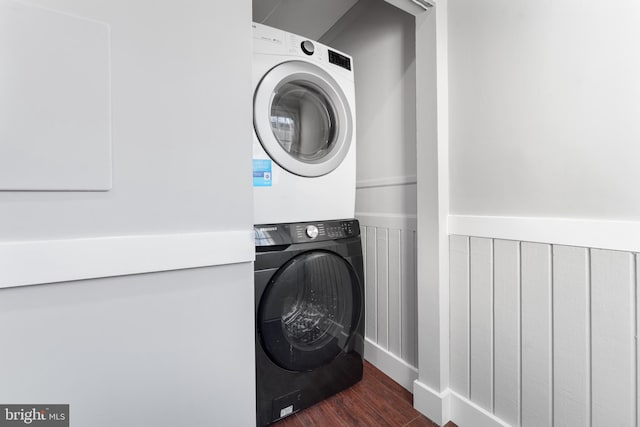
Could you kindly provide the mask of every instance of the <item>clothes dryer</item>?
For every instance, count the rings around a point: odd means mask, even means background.
[[[358,220],[340,220],[304,223],[255,225],[254,229],[256,238],[255,287],[256,331],[255,335],[257,408],[257,425],[263,426],[295,413],[347,388],[360,380],[363,372],[364,328],[364,291],[363,260]]]
[[[253,153],[254,224],[283,223],[350,218],[355,216],[356,144],[355,119],[355,95],[353,61],[350,56],[322,44],[291,33],[254,23],[253,28],[253,118],[254,130]]]

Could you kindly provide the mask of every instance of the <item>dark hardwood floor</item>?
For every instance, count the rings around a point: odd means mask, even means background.
[[[313,406],[288,417],[272,425],[276,427],[348,427],[354,426],[373,427],[381,426],[394,427],[438,427],[412,407],[413,395],[401,386],[365,360],[364,376],[362,381],[350,388]],[[445,427],[457,427],[452,423],[448,423]]]

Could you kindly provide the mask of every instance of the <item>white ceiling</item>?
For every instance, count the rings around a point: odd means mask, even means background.
[[[253,20],[257,22],[307,37],[313,40],[317,40],[337,22],[348,10],[356,4],[359,0],[253,0]]]

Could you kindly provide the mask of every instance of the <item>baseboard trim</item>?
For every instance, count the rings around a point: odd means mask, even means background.
[[[448,390],[440,393],[434,390],[419,380],[415,380],[413,384],[413,392],[414,408],[431,420],[441,426],[450,421],[448,407]],[[460,427],[465,427],[461,425]]]
[[[517,217],[448,215],[448,233],[459,235],[545,243],[563,245],[605,249],[635,252],[640,251],[640,221],[615,221],[588,219],[561,218]]]
[[[249,231],[215,232],[155,235],[121,236],[35,241],[0,242],[0,288],[69,281],[192,268],[250,262],[254,260],[254,248],[253,233]]]
[[[478,406],[472,402],[451,390],[448,390],[448,403],[450,420],[461,427],[465,426],[484,427],[509,427],[511,426],[494,415]]]
[[[365,359],[367,360],[383,372],[408,390],[412,392],[412,386],[418,375],[418,370],[414,367],[410,365],[405,361],[381,347],[368,338],[365,338]]]
[[[414,407],[428,418],[442,426],[450,421],[461,427],[471,426],[476,427],[510,427],[510,425],[457,393],[449,389],[439,393],[429,387],[417,379],[414,383]]]

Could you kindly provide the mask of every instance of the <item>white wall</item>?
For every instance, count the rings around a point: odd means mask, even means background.
[[[638,115],[640,111],[640,61],[633,42],[640,36],[640,6],[634,1],[618,0],[603,7],[594,1],[521,2],[448,0],[449,125],[451,196],[448,230],[451,236],[450,265],[450,389],[442,397],[449,406],[449,418],[460,425],[503,426],[599,425],[636,425],[638,417],[637,371],[637,255],[640,239],[640,202],[634,196],[640,176],[634,160],[640,156]]]
[[[358,140],[357,145],[357,170],[358,190],[356,212],[397,213],[415,214],[416,136],[415,24],[412,16],[380,0],[362,0],[347,14],[322,38],[323,42],[353,55],[355,72]]]
[[[245,160],[252,146],[240,142],[252,135],[245,125],[251,122],[251,86],[250,78],[251,31],[243,26],[250,20],[250,4],[243,1],[231,7],[227,3],[192,1],[182,4],[116,1],[105,3],[68,0],[41,0],[31,3],[108,24],[110,28],[113,190],[106,192],[0,192],[0,236],[5,240],[63,238],[93,235],[224,230],[243,228],[252,223],[247,186],[251,186],[251,164]]]
[[[253,308],[252,268],[250,262],[240,265],[196,269],[5,289],[0,290],[0,333],[4,341],[0,362],[6,369],[0,387],[0,400],[4,403],[26,404],[49,403],[69,403],[71,425],[102,427],[151,425],[165,427],[219,425],[255,426]]]
[[[412,16],[380,0],[360,0],[320,41],[353,55],[355,72],[358,138],[357,143],[357,172],[356,215],[361,223],[365,256],[366,296],[366,331],[367,343],[365,357],[406,387],[411,389],[413,380],[417,377],[417,356],[416,219],[416,114],[415,23]]]
[[[40,273],[29,285],[59,280],[61,270],[76,278],[106,278],[11,288],[16,284],[12,275],[0,274],[0,333],[11,341],[0,354],[0,361],[8,370],[0,386],[0,401],[8,403],[70,403],[72,424],[97,426],[180,425],[253,425],[254,411],[228,411],[232,407],[254,408],[253,291],[251,228],[252,224],[251,151],[251,2],[190,1],[180,2],[41,0],[25,3],[1,0],[12,8],[41,7],[82,20],[94,20],[109,26],[112,166],[112,190],[105,192],[0,192],[0,247],[5,264],[21,263]],[[207,248],[228,244],[233,236],[245,239],[232,259],[224,259],[217,250],[206,256]],[[108,276],[185,268],[204,268],[116,277]],[[117,253],[104,252],[114,242],[124,242]],[[181,267],[174,264],[175,253],[185,258]],[[75,247],[69,254],[56,251],[59,247]],[[17,99],[2,99],[2,103],[21,102]]]
[[[640,156],[640,123],[637,119],[640,113],[640,57],[636,53],[636,41],[640,36],[640,4],[633,0],[617,0],[606,5],[594,0],[582,1],[569,0],[528,2],[449,0],[449,44],[451,184],[451,210],[452,214],[594,218],[640,220],[640,198],[629,196],[636,193],[640,172],[636,161]]]

